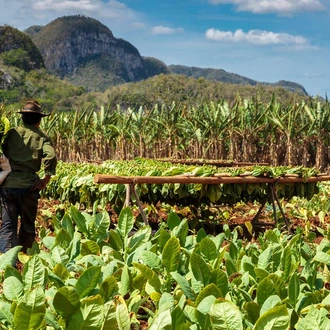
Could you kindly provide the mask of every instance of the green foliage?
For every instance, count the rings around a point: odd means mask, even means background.
[[[248,85],[254,86],[258,85],[278,87],[279,86],[296,93],[303,95],[307,95],[307,93],[304,88],[304,87],[296,83],[282,80],[276,83],[264,83],[258,82],[249,78],[244,77],[237,74],[227,72],[221,69],[203,68],[193,67],[189,67],[182,65],[171,65],[167,67],[172,73],[177,74],[181,74],[198,79],[201,82],[205,82],[204,78],[208,80],[221,82],[229,84],[233,84]]]
[[[123,84],[129,80],[127,72],[123,64],[120,60],[115,57],[108,55],[97,55],[93,56],[90,56],[84,59],[79,67],[71,74],[66,74],[65,80],[69,82],[75,86],[86,86],[86,91],[98,91],[103,92],[109,88],[109,86]]]
[[[11,50],[1,55],[5,65],[8,65],[15,66],[22,70],[27,71],[29,70],[30,60],[30,58],[29,53],[21,49],[16,49],[18,50]]]
[[[120,104],[125,107],[137,108],[145,103],[134,102],[134,95],[138,94],[152,104],[164,105],[169,104],[174,101],[177,104],[184,104],[188,106],[199,106],[207,100],[217,102],[224,99],[230,102],[235,102],[237,95],[244,99],[260,98],[260,102],[268,102],[274,93],[276,95],[280,92],[281,97],[277,97],[279,101],[285,104],[289,102],[293,99],[301,100],[306,97],[289,91],[281,90],[277,87],[266,86],[266,87],[233,84],[203,79],[203,80],[190,77],[180,74],[161,74],[139,82],[131,83],[112,87],[106,91],[106,95],[109,95],[112,104]]]
[[[166,74],[170,72],[166,65],[161,61],[155,58],[151,57],[143,57],[145,65],[146,72],[146,76],[149,77],[151,77],[162,73]]]
[[[134,329],[142,326],[142,320],[148,323],[148,329],[213,329],[328,329],[329,323],[327,307],[330,301],[326,275],[329,262],[330,242],[326,237],[320,244],[310,243],[300,232],[290,236],[277,230],[268,230],[260,235],[258,244],[238,238],[237,233],[228,230],[216,236],[207,235],[203,237],[180,230],[181,223],[177,223],[172,214],[166,230],[164,226],[153,235],[145,228],[132,232],[135,222],[132,212],[127,208],[122,210],[117,225],[112,231],[122,243],[114,244],[112,235],[106,235],[98,243],[102,249],[84,255],[80,253],[89,236],[88,230],[89,224],[82,226],[81,221],[86,215],[82,212],[72,209],[61,218],[53,218],[54,232],[45,233],[38,253],[17,255],[23,263],[23,269],[21,273],[10,265],[21,247],[10,250],[0,258],[3,281],[3,289],[0,295],[0,320],[2,329]],[[234,274],[229,274],[228,259],[236,269]],[[62,234],[67,227],[69,238]],[[96,204],[93,215],[98,216]],[[302,252],[308,248],[308,255]],[[168,235],[164,236],[164,229]]]
[[[39,50],[29,37],[24,33],[16,29],[9,26],[0,26],[0,54],[4,59],[7,64],[15,66],[27,71],[32,70],[39,69],[44,67],[44,62]]]

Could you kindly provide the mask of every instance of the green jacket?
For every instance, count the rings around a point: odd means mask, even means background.
[[[5,156],[9,159],[12,171],[7,177],[1,186],[1,188],[30,188],[39,177],[37,173],[41,168],[43,162],[44,165],[44,171],[46,175],[54,175],[56,170],[57,160],[50,138],[44,134],[41,130],[33,125],[23,125],[9,130],[4,141],[3,150]]]

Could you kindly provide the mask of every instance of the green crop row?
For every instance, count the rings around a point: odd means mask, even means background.
[[[131,208],[122,208],[116,228],[109,230],[110,222],[109,213],[99,210],[95,203],[93,213],[81,212],[73,205],[61,217],[52,216],[52,230],[41,228],[39,234],[39,244],[35,243],[27,255],[19,252],[19,246],[0,256],[0,268],[2,279],[2,290],[0,294],[0,319],[1,329],[35,330],[40,329],[92,329],[96,330],[115,329],[142,329],[142,324],[152,330],[167,330],[171,329],[190,330],[219,329],[235,330],[294,329],[301,330],[330,329],[330,321],[328,315],[330,306],[329,283],[330,248],[329,233],[324,232],[325,236],[321,244],[314,244],[305,240],[302,231],[290,236],[277,230],[269,230],[260,236],[256,242],[246,242],[238,237],[239,227],[232,232],[225,226],[223,232],[216,236],[207,235],[202,228],[195,234],[189,234],[187,219],[181,220],[174,212],[170,213],[166,222],[153,234],[149,226],[143,226],[136,230],[134,217]],[[12,267],[17,257],[23,264],[22,273]]]

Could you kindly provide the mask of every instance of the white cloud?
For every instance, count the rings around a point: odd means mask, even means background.
[[[35,2],[31,2],[31,6],[34,10],[38,12],[42,12],[46,13],[50,11],[54,11],[68,15],[68,13],[76,13],[83,14],[87,16],[95,16],[100,17],[111,18],[117,20],[121,20],[123,19],[131,21],[136,19],[137,15],[134,11],[130,9],[122,2],[115,0],[110,0],[105,2],[100,0],[39,0]]]
[[[302,74],[302,77],[307,78],[312,78],[310,79],[319,78],[324,78],[328,76],[324,73],[308,73],[306,72]]]
[[[232,4],[236,6],[238,11],[247,11],[255,13],[277,13],[283,15],[288,15],[292,14],[296,12],[304,12],[324,10],[325,8],[320,0],[209,0],[209,2],[216,5],[219,4]]]
[[[141,23],[144,19],[141,14],[131,9],[123,2],[116,0],[110,0],[106,1],[98,0],[9,0],[0,0],[0,8],[7,8],[3,11],[0,11],[0,25],[9,24],[21,30],[33,25],[44,25],[61,16],[76,15],[83,15],[97,19],[103,22],[107,20],[111,20],[112,26],[118,24],[128,26],[136,26],[137,22],[141,28]]]
[[[155,35],[164,35],[175,34],[184,32],[185,31],[181,28],[173,28],[162,26],[156,26],[151,29],[151,33]]]
[[[222,31],[211,28],[206,31],[205,35],[208,40],[220,41],[224,42],[233,43],[249,43],[259,45],[274,45],[305,46],[309,46],[308,40],[301,36],[297,35],[292,35],[285,33],[277,33],[269,31],[259,30],[251,30],[245,33],[243,30],[239,29],[234,32],[228,31]]]
[[[88,11],[93,12],[98,9],[99,5],[98,7],[97,1],[93,3],[89,0],[66,0],[62,1],[54,0],[44,0],[40,1],[41,0],[31,3],[32,8],[36,10],[48,10],[51,8],[52,10],[59,11],[75,10]]]

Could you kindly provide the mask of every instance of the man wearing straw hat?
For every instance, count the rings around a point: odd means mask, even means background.
[[[0,233],[0,253],[4,253],[13,247],[18,245],[22,246],[22,251],[26,253],[28,248],[30,248],[35,240],[35,223],[38,207],[39,191],[45,188],[51,177],[55,172],[57,161],[54,149],[48,136],[43,133],[39,128],[42,118],[49,115],[43,113],[40,104],[36,101],[28,101],[23,108],[18,113],[22,114],[23,125],[10,129],[4,141],[3,148],[4,155],[9,159],[10,165],[12,170],[0,187],[1,205],[1,211],[2,215]],[[37,174],[43,165],[45,176],[41,179]],[[20,216],[20,226],[18,226],[18,219]]]

